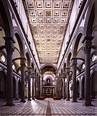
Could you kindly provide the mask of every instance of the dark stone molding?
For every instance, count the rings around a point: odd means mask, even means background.
[[[94,18],[90,16],[93,15],[91,13],[93,6],[95,2],[95,0],[89,0],[90,4],[89,2],[88,10],[86,16],[85,24],[83,25],[85,25],[84,29],[86,36],[88,33],[87,34],[88,31],[88,26],[90,22],[89,23],[90,18]],[[95,12],[95,11],[94,10],[94,12]]]
[[[92,105],[91,102],[91,95],[90,88],[91,90],[90,83],[90,54],[92,42],[93,37],[91,36],[86,36],[84,40],[83,41],[84,45],[85,59],[85,105],[87,106],[91,106]]]
[[[5,41],[5,45],[7,54],[7,72],[6,85],[6,93],[7,91],[6,96],[6,105],[9,106],[13,106],[14,105],[13,100],[13,80],[12,67],[12,54],[14,50],[14,44],[13,46],[14,42],[14,41],[12,37],[3,37]]]
[[[91,66],[90,69],[90,76],[92,74],[91,69],[94,73],[94,71],[97,71],[97,64],[95,64]],[[80,78],[80,77],[85,75],[85,71],[81,72],[76,78]]]
[[[4,29],[6,37],[7,36],[11,36],[9,35],[13,36],[13,27],[11,17],[9,10],[9,5],[7,0],[0,0],[0,10],[1,14],[4,24]],[[4,16],[4,14],[5,14],[5,15]],[[5,27],[6,27],[6,28],[5,29]]]
[[[29,65],[28,70],[28,100],[31,101],[31,69],[32,69]]]
[[[38,70],[39,71],[40,71],[37,63],[33,53],[33,49],[32,51],[30,44],[29,46],[29,42],[26,34],[23,26],[20,18],[15,5],[14,2],[15,1],[10,0],[12,1],[9,1],[10,6],[9,4],[9,6],[13,14],[14,11],[15,15],[16,16],[21,28],[21,30],[23,33],[25,38],[24,38],[27,43],[29,47],[30,52],[31,50],[32,57]],[[12,5],[12,9],[11,7]],[[33,36],[33,34],[31,35]],[[23,39],[22,37],[21,39]],[[30,27],[30,26],[29,25],[29,27]],[[32,37],[32,38],[33,38],[34,37]],[[34,40],[33,41],[34,43]],[[36,51],[37,53],[37,50]],[[38,55],[37,54],[37,56],[38,56]]]
[[[72,76],[73,78],[73,88],[72,86],[73,90],[72,102],[77,102],[76,87],[76,71],[77,59],[76,58],[72,58],[72,68],[73,72],[72,70],[73,74]]]
[[[15,26],[13,28],[13,35],[15,35],[17,39],[20,49],[21,57],[23,57],[25,52],[24,43],[22,40],[23,40],[23,36],[19,28]],[[15,40],[14,39],[14,41],[15,41]]]
[[[2,68],[2,72],[3,70],[7,75],[7,67],[4,63],[0,62],[0,67]],[[13,75],[19,78],[20,80],[21,78],[22,77],[18,74],[16,73],[18,72],[12,71]]]

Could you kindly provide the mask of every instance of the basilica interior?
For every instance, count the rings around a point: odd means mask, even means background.
[[[97,5],[96,0],[0,0],[0,104],[0,114],[3,115],[7,107],[9,112],[10,106],[13,108],[17,106],[17,101],[23,108],[25,103],[32,103],[32,107],[37,101],[37,105],[45,108],[46,107],[46,111],[43,111],[43,113],[31,114],[30,116],[46,116],[62,116],[60,114],[52,113],[54,108],[55,108],[54,104],[58,104],[59,113],[61,109],[59,106],[63,107],[59,104],[66,103],[68,108],[69,103],[74,105],[80,102],[84,103],[83,107],[89,108],[85,106],[93,107],[96,102],[97,105],[97,38],[97,16],[96,18]],[[45,100],[47,100],[47,107],[39,105],[40,104],[45,104]],[[30,112],[31,108],[29,104],[27,106]],[[6,115],[13,114],[7,112]],[[67,112],[67,116],[71,116]],[[97,114],[97,107],[95,110]],[[62,115],[64,116],[66,112]],[[28,112],[27,108],[25,108],[27,111]],[[91,112],[91,116],[93,115]],[[3,107],[4,105],[5,109]]]

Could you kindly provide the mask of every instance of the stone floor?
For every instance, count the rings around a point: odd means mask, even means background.
[[[5,102],[4,100],[0,100],[0,116],[95,116],[93,115],[97,116],[97,101],[93,101],[91,102],[95,105],[93,106],[89,106],[87,107],[83,105],[84,103],[84,101],[82,100],[80,100],[76,103],[72,103],[71,101],[61,100],[54,100],[51,98],[47,98],[44,100],[37,100],[27,101],[24,103],[19,102],[19,100],[14,100],[15,106],[9,107],[11,106],[4,106]]]

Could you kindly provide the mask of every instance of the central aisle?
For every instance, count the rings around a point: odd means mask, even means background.
[[[90,116],[97,115],[97,105],[95,101],[94,104],[95,102],[95,106],[91,106],[87,107],[83,105],[84,101],[79,101],[76,103],[72,103],[71,101],[61,100],[54,100],[51,98],[47,98],[44,100],[37,100],[27,101],[26,103],[22,103],[18,101],[15,100],[14,103],[15,101],[15,106],[12,107],[8,106],[4,106],[4,102],[0,103],[0,116],[2,115],[5,116],[14,116],[12,115],[17,116]]]

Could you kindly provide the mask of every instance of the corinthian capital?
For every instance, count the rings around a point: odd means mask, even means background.
[[[15,42],[12,37],[3,37],[5,41],[5,47],[7,51],[8,53],[8,51],[13,52],[14,50],[14,44]]]
[[[91,36],[86,36],[82,43],[84,43],[84,49],[85,53],[89,53],[92,47],[92,39],[95,37]]]

